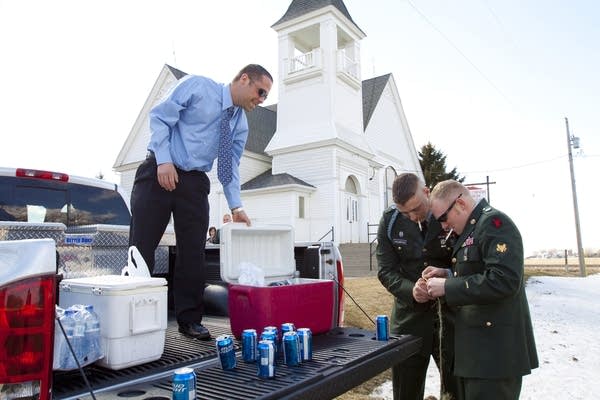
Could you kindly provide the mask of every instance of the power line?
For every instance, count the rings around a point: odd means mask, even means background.
[[[439,29],[409,0],[407,0],[408,4],[437,32],[468,62],[481,76],[486,81],[513,107],[518,110],[519,109],[482,71],[460,50],[457,45],[456,45]]]

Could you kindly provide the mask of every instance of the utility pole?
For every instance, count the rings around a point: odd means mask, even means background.
[[[579,268],[581,277],[586,277],[585,264],[582,243],[580,228],[579,213],[578,208],[576,188],[572,152],[571,148],[579,149],[579,138],[571,135],[569,129],[568,118],[565,117],[568,151],[568,156],[570,169],[573,203],[574,209],[576,233],[578,250]]]

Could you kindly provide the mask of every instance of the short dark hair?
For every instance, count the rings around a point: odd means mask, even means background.
[[[256,64],[248,64],[238,72],[233,81],[238,81],[243,74],[247,74],[251,80],[260,80],[262,76],[266,76],[273,83],[273,79],[271,75],[265,68],[260,65]]]
[[[397,204],[404,205],[408,200],[414,196],[421,185],[421,182],[418,176],[412,173],[402,173],[396,177],[393,183],[392,189],[393,201]]]

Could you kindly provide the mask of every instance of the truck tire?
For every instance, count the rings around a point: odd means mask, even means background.
[[[208,315],[224,316],[228,316],[228,290],[226,286],[217,284],[209,284],[205,286],[204,297],[205,314]]]

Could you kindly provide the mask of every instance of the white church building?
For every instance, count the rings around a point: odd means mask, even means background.
[[[354,22],[342,0],[293,0],[286,12],[272,27],[278,34],[278,98],[278,104],[257,108],[248,114],[249,134],[240,167],[242,202],[255,226],[266,224],[285,224],[293,226],[296,241],[332,240],[337,243],[365,243],[369,241],[368,224],[377,224],[384,209],[391,204],[391,188],[394,177],[401,172],[410,171],[422,174],[416,150],[393,76],[389,74],[365,80],[361,79],[360,42],[366,35]],[[150,136],[148,116],[151,109],[185,73],[165,64],[114,164],[114,170],[120,173],[122,187],[130,194],[137,166],[144,160]],[[229,210],[217,177],[216,166],[208,174],[211,181],[210,206],[210,225],[220,227],[222,215]]]

